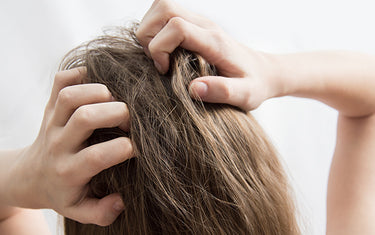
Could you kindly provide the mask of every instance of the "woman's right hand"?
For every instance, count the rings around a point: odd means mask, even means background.
[[[220,103],[227,103],[241,108],[246,111],[256,108],[266,99],[280,95],[283,89],[280,82],[275,77],[275,68],[272,56],[265,53],[252,50],[236,41],[230,37],[214,23],[203,17],[186,10],[171,0],[156,0],[144,17],[136,34],[139,41],[144,48],[146,54],[154,60],[155,65],[161,73],[166,73],[169,68],[169,55],[179,46],[199,54],[205,58],[210,64],[215,65],[221,76],[213,77],[200,77],[191,82],[189,89],[192,97],[200,99],[207,102]]]
[[[33,208],[51,208],[64,216],[78,221],[82,223],[91,223],[103,226],[111,224],[123,210],[124,206],[120,194],[112,194],[100,199],[88,197],[87,193],[89,180],[101,171],[124,161],[132,156],[132,146],[129,138],[121,137],[108,141],[90,146],[85,145],[86,140],[95,129],[102,128],[119,127],[125,130],[129,129],[129,113],[125,103],[115,101],[106,86],[99,84],[83,84],[86,77],[86,71],[84,67],[59,72],[56,74],[51,96],[46,108],[44,117],[38,137],[32,145],[26,148],[9,161],[7,168],[11,172],[7,176],[3,189],[8,193],[4,204],[20,207]]]
[[[373,219],[375,215],[375,205],[373,200],[375,193],[375,90],[375,56],[360,53],[343,51],[325,51],[278,55],[269,55],[251,50],[233,40],[214,24],[201,16],[188,12],[170,0],[156,0],[144,18],[137,33],[137,37],[145,49],[146,54],[152,57],[160,72],[164,73],[168,70],[170,53],[179,46],[198,53],[210,63],[216,66],[223,77],[200,77],[191,82],[190,89],[194,98],[198,96],[204,101],[226,103],[240,107],[245,110],[254,109],[267,98],[285,95],[289,95],[315,99],[325,103],[339,111],[337,142],[334,159],[331,166],[327,200],[327,234],[373,234],[375,230]]]

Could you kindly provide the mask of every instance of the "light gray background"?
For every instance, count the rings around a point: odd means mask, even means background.
[[[130,20],[136,19],[140,20],[152,3],[150,0],[59,0],[8,1],[0,0],[0,66],[1,70],[0,103],[0,148],[21,147],[32,143],[37,134],[42,118],[43,110],[48,98],[54,74],[61,58],[66,52],[79,44],[100,34],[104,26],[121,25]],[[322,49],[340,49],[355,50],[375,54],[375,41],[374,26],[375,18],[373,1],[315,0],[246,0],[219,1],[215,0],[179,0],[181,4],[208,17],[223,27],[229,34],[250,47],[269,52],[280,53]],[[323,234],[325,230],[326,188],[330,163],[334,148],[337,112],[319,102],[303,99],[287,97],[267,101],[254,113],[278,149],[291,176],[300,210],[300,219],[306,234]],[[44,211],[52,231],[58,233],[57,215],[50,210]]]

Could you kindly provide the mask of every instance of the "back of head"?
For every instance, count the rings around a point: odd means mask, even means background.
[[[113,32],[92,41],[70,52],[63,62],[62,68],[67,69],[79,66],[86,66],[88,73],[88,83],[101,83],[106,85],[117,100],[125,102],[128,106],[131,119],[131,127],[128,133],[116,128],[96,130],[87,142],[93,144],[121,136],[129,136],[134,144],[136,157],[103,171],[91,180],[89,194],[94,197],[100,198],[114,192],[119,192],[125,204],[125,210],[112,225],[105,227],[79,223],[65,218],[65,234],[83,234],[87,235],[116,234],[299,234],[294,212],[294,207],[290,197],[287,180],[273,148],[252,116],[232,106],[220,104],[210,104],[192,100],[188,92],[188,83],[197,77],[216,74],[215,68],[206,63],[199,55],[178,48],[171,56],[171,69],[167,75],[160,75],[135,38],[133,29],[119,28]]]

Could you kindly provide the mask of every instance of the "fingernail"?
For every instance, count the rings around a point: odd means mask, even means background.
[[[198,97],[202,98],[203,97],[207,94],[208,88],[207,84],[203,82],[193,82],[191,86],[190,85],[189,93],[194,97],[198,98]]]
[[[124,205],[122,201],[123,200],[119,200],[115,202],[113,206],[113,208],[117,211],[123,211],[124,209]]]
[[[160,73],[163,73],[162,68],[160,64],[158,62],[154,61],[154,64],[157,69]]]

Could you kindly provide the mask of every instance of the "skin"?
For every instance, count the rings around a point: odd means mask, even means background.
[[[327,234],[373,234],[375,230],[375,224],[372,220],[375,216],[375,204],[373,200],[375,193],[375,57],[368,55],[352,52],[338,51],[326,51],[280,55],[274,55],[252,50],[232,39],[212,22],[186,10],[170,0],[156,0],[144,17],[137,33],[137,37],[144,48],[146,54],[152,58],[161,73],[167,72],[169,65],[169,55],[175,48],[179,46],[198,53],[211,63],[217,67],[221,76],[215,77],[200,77],[191,82],[189,89],[192,97],[208,102],[233,104],[247,111],[257,108],[266,99],[288,95],[315,99],[325,103],[339,111],[339,115],[336,146],[329,177],[327,201]]]
[[[21,208],[51,208],[62,215],[83,223],[92,223],[103,226],[111,224],[123,210],[124,205],[119,194],[112,194],[100,199],[91,198],[86,196],[87,184],[93,176],[105,169],[122,162],[131,157],[133,153],[130,139],[123,137],[91,146],[86,146],[85,141],[95,129],[118,126],[127,131],[129,127],[129,113],[125,103],[115,101],[106,87],[101,84],[82,84],[86,76],[86,69],[82,67],[60,72],[56,74],[51,96],[45,110],[45,114],[39,134],[34,143],[26,148],[0,152],[0,234],[30,234],[30,231],[40,231],[36,234],[49,234],[47,228],[39,211]]]
[[[323,102],[339,111],[339,116],[336,148],[329,177],[327,201],[327,234],[372,234],[375,229],[375,224],[371,221],[375,216],[375,204],[372,199],[375,194],[375,98],[375,57],[352,52],[336,51],[327,51],[281,55],[274,55],[252,50],[230,38],[214,23],[196,14],[189,12],[170,0],[156,0],[146,14],[137,33],[137,38],[143,46],[146,54],[152,58],[161,73],[168,71],[170,53],[179,46],[198,53],[218,68],[221,76],[196,78],[190,85],[189,90],[192,97],[208,102],[227,103],[237,106],[247,111],[254,109],[267,99],[289,95],[315,99]],[[117,140],[126,142],[128,147],[121,150],[116,150],[110,158],[102,155],[110,144],[106,142],[106,146],[95,146],[95,150],[87,150],[82,144],[92,130],[99,127],[120,125],[126,130],[128,119],[126,105],[111,101],[108,94],[99,99],[94,93],[87,98],[81,98],[86,92],[72,92],[61,96],[63,86],[71,88],[82,82],[71,79],[59,78],[46,110],[46,119],[43,123],[40,136],[32,146],[20,151],[9,152],[1,154],[0,186],[11,196],[4,195],[0,197],[2,204],[35,208],[45,207],[52,208],[66,216],[86,223],[109,224],[119,212],[113,212],[113,204],[119,199],[118,195],[110,195],[100,200],[87,198],[77,202],[89,179],[99,171],[131,157],[131,144],[127,139]],[[97,121],[95,113],[105,109],[108,117]],[[78,85],[91,94],[87,85]],[[113,142],[110,149],[116,149],[119,145]],[[26,168],[32,164],[37,167],[31,170]],[[86,113],[81,108],[93,110]],[[9,182],[17,187],[11,188]],[[123,110],[119,114],[115,109]]]

